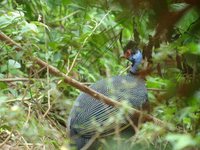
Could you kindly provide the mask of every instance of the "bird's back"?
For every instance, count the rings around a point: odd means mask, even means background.
[[[79,137],[75,140],[77,145],[81,145],[80,147],[86,143],[94,134],[100,131],[101,135],[106,134],[110,132],[115,128],[117,124],[125,124],[125,117],[119,117],[119,109],[113,107],[103,103],[101,101],[97,100],[89,95],[85,93],[81,93],[76,100],[71,112],[70,117],[68,121],[68,127],[70,131],[70,137]],[[126,76],[117,76],[98,81],[90,86],[94,90],[107,96],[115,100],[120,101],[126,101],[132,105],[132,107],[139,108],[145,103],[147,102],[147,92],[144,80],[130,74]]]

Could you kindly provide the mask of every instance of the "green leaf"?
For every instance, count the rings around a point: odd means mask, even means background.
[[[22,35],[24,33],[30,32],[37,33],[38,31],[37,26],[35,24],[31,23],[25,23],[25,27],[24,25],[21,30]]]
[[[195,10],[197,9],[193,9],[188,12],[186,13],[185,14],[177,24],[177,26],[179,26],[180,27],[182,31],[186,31],[191,25],[193,23],[199,18],[199,15],[197,11]]]
[[[172,143],[173,147],[174,150],[180,150],[187,147],[188,146],[194,146],[196,144],[192,137],[190,136],[192,135],[186,134],[170,134],[172,133],[168,134],[166,137],[166,141],[167,140]]]
[[[12,68],[16,68],[14,69],[21,68],[21,64],[16,61],[12,59],[9,59],[8,62],[9,67]]]

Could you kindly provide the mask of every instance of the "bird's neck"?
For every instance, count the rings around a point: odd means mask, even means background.
[[[129,59],[132,63],[130,70],[130,71],[132,74],[136,74],[138,66],[141,64],[142,58],[142,52],[141,54],[140,50],[136,50],[138,51],[136,53],[131,55]]]
[[[132,67],[131,65],[130,72],[130,73],[135,74],[137,71],[137,66],[133,65]]]
[[[133,65],[132,63],[130,70],[130,73],[133,74],[137,74],[137,70],[140,63],[141,62],[137,62]]]

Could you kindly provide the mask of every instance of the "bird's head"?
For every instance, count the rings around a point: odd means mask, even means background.
[[[143,57],[141,52],[137,47],[137,46],[136,42],[132,41],[129,41],[127,45],[125,46],[123,50],[124,52],[124,53],[123,57],[127,59],[132,62],[131,70],[129,70],[133,73],[135,73],[137,70],[138,65],[141,63],[142,59],[142,57]]]

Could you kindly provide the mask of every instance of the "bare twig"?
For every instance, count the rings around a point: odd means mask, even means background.
[[[92,35],[95,31],[102,23],[103,21],[108,15],[111,11],[110,9],[102,18],[96,25],[93,29],[91,33],[86,37],[82,45],[82,47],[84,47],[86,42],[87,42],[87,41]]]
[[[0,79],[0,82],[9,82],[22,81],[30,81],[30,79],[28,78],[3,78],[5,79]]]
[[[167,90],[165,89],[152,88],[148,88],[146,89],[150,91],[161,92],[167,92]]]
[[[99,136],[99,133],[96,133],[84,146],[84,147],[80,149],[82,150],[87,150],[95,141]]]
[[[18,135],[19,137],[20,135],[20,139],[24,142],[24,144],[27,150],[30,150],[30,148],[27,141],[25,139],[21,134],[19,131],[16,131]]]
[[[7,100],[5,101],[6,103],[18,101],[27,101],[31,99],[31,97],[26,97],[24,98],[19,98]]]
[[[56,19],[51,21],[50,23],[61,21],[67,20],[67,19],[76,14],[80,12],[80,10],[76,10],[78,11],[75,11],[66,16],[62,18]]]
[[[27,118],[25,124],[24,122],[25,127],[27,125],[30,118],[31,110],[31,104],[30,102],[29,106]]]
[[[0,30],[0,39],[1,41],[5,41],[7,45],[15,47],[15,50],[19,51],[23,49],[19,44],[14,41],[2,32]]]
[[[0,82],[11,82],[22,81],[25,82],[23,81],[27,82],[25,81],[39,80],[45,80],[43,79],[29,78],[2,78],[4,79],[0,79]]]
[[[134,123],[129,116],[126,116],[127,121],[128,120],[134,131],[134,132],[138,133],[138,129],[137,125],[134,124]]]
[[[12,135],[12,132],[10,133],[9,134],[5,140],[1,143],[0,144],[0,149],[2,147],[8,142]]]
[[[120,73],[120,75],[124,74],[126,72],[130,69],[131,66],[126,67],[124,70],[123,69]]]

